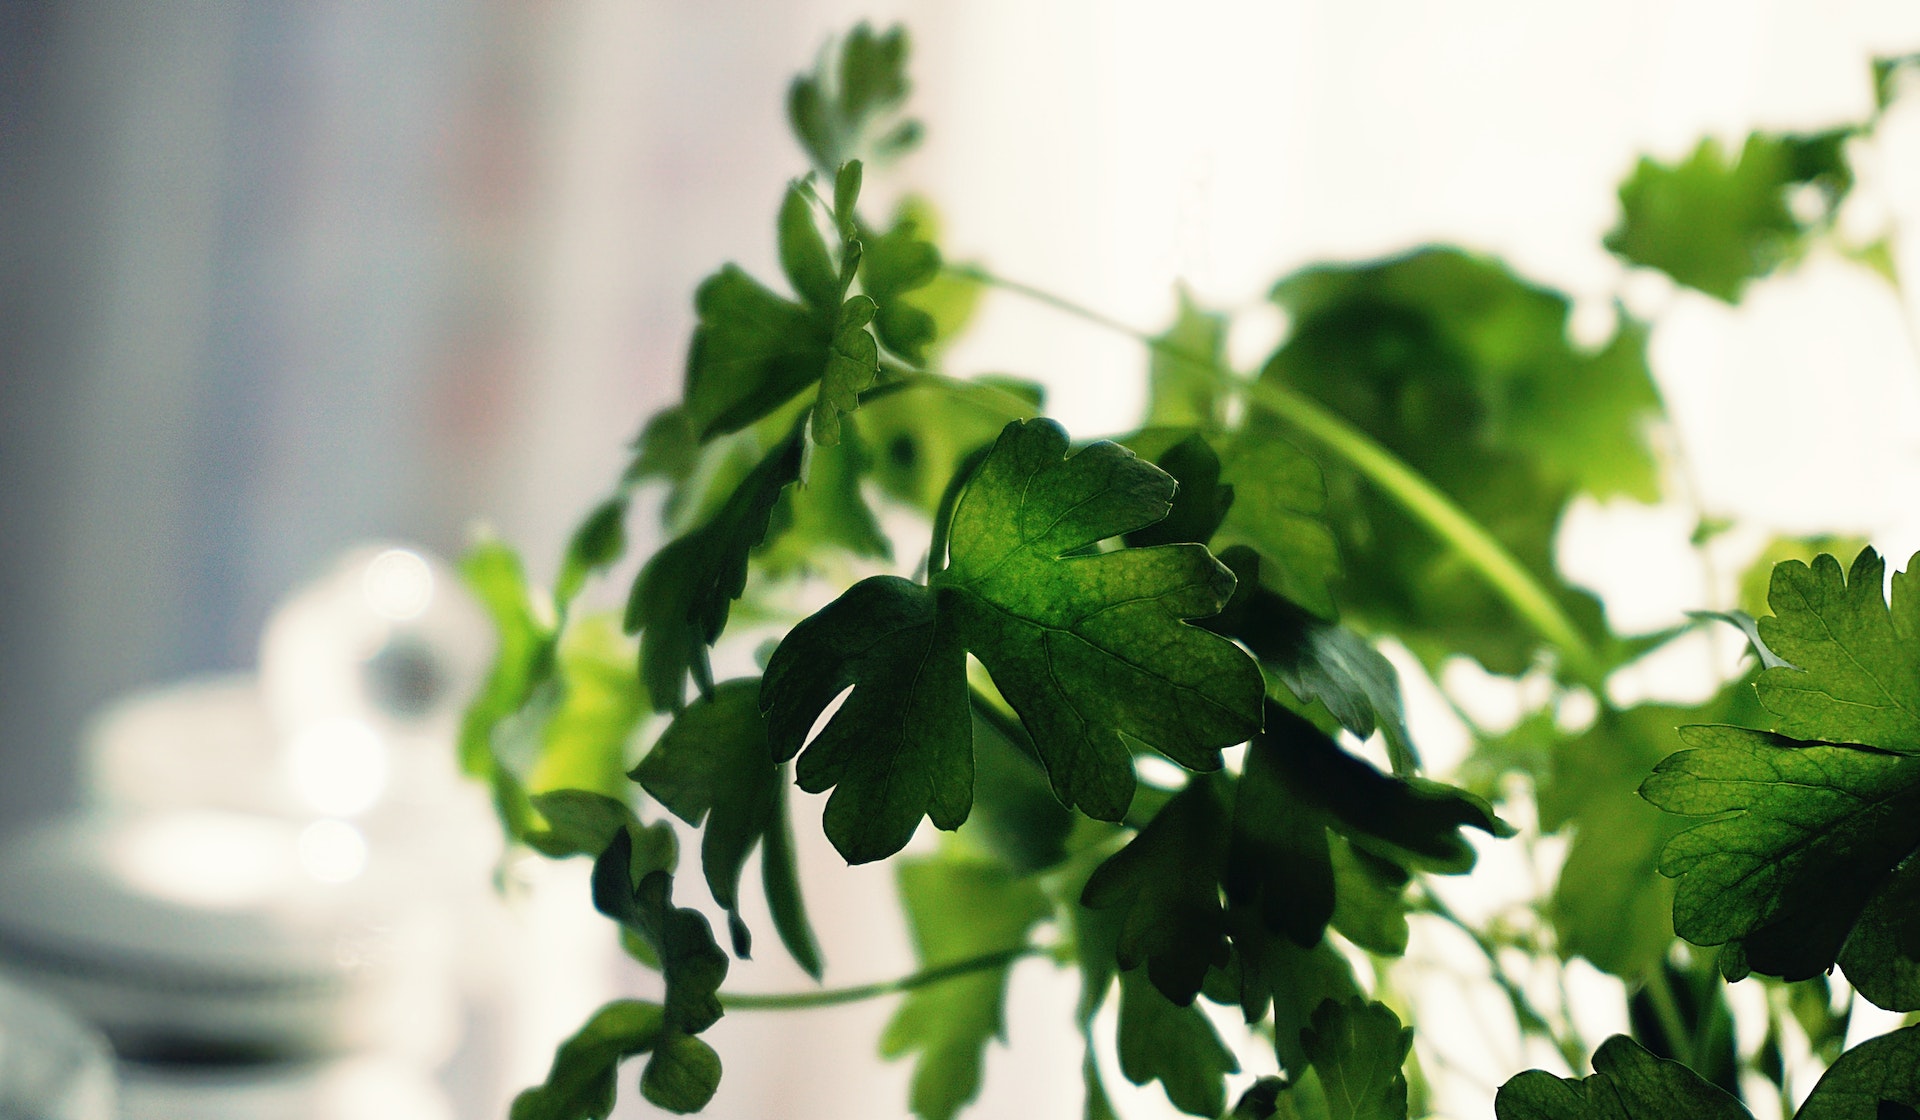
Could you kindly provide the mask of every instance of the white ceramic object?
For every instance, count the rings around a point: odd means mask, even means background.
[[[113,1120],[115,1097],[115,1074],[112,1056],[104,1039],[65,1007],[47,997],[0,978],[0,1120]]]
[[[458,1004],[450,972],[451,940],[433,908],[417,904],[411,883],[376,860],[343,821],[297,823],[225,812],[82,816],[41,827],[0,847],[0,965],[65,1000],[109,1035],[123,1056],[206,1057],[310,1056],[368,1049],[407,1055],[429,1066],[451,1052]]]

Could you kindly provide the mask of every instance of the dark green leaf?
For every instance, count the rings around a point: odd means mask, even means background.
[[[701,1032],[721,1017],[722,1009],[716,993],[728,970],[728,957],[714,940],[707,919],[697,911],[674,906],[671,901],[672,877],[666,870],[650,870],[636,880],[633,864],[634,846],[630,831],[622,829],[595,863],[592,880],[594,906],[646,942],[659,960],[666,987],[664,1006],[667,1025],[688,1035]]]
[[[958,836],[1018,872],[1029,873],[1055,867],[1068,857],[1067,843],[1076,818],[1055,799],[1031,745],[1016,720],[999,716],[989,721],[980,710],[990,701],[975,697],[972,727],[975,765],[975,796],[972,812]]]
[[[1548,588],[1574,620],[1599,643],[1605,627],[1595,600],[1565,585],[1555,573],[1553,545],[1560,518],[1576,493],[1655,499],[1660,475],[1647,436],[1660,404],[1645,362],[1645,328],[1628,321],[1598,352],[1576,351],[1567,338],[1570,302],[1559,294],[1525,283],[1497,262],[1432,248],[1378,264],[1313,268],[1280,282],[1273,296],[1292,316],[1292,334],[1260,375],[1307,394],[1356,426],[1442,489]],[[1453,550],[1351,470],[1330,462],[1325,466],[1330,514],[1346,570],[1336,591],[1343,610],[1371,628],[1394,632],[1430,666],[1463,651],[1498,673],[1519,673],[1533,663],[1539,639]],[[1224,455],[1241,509],[1250,494]]]
[[[1677,281],[1729,302],[1737,301],[1746,284],[1805,252],[1803,238],[1809,227],[1794,216],[1787,199],[1790,188],[1811,184],[1821,192],[1825,207],[1820,223],[1828,222],[1854,181],[1844,151],[1850,128],[1809,135],[1756,133],[1749,135],[1737,159],[1730,161],[1715,138],[1704,139],[1684,162],[1671,166],[1644,157],[1619,191],[1622,221],[1606,238],[1607,247],[1634,264],[1661,269]]]
[[[970,972],[913,990],[895,1013],[881,1038],[881,1053],[891,1058],[917,1052],[910,1099],[913,1113],[924,1120],[949,1120],[977,1095],[981,1082],[985,1048],[990,1039],[1005,1036],[1004,1001],[1010,965]],[[994,864],[949,858],[904,861],[898,869],[898,884],[922,967],[933,967],[1025,945],[1029,930],[1053,911],[1047,898],[1033,882]]]
[[[1330,1120],[1406,1120],[1408,1109],[1408,1086],[1401,1068],[1410,1050],[1413,1030],[1402,1027],[1397,1017],[1385,1005],[1354,1000],[1344,1001],[1326,1000],[1314,1011],[1309,1028],[1302,1035],[1302,1045],[1319,1079],[1328,1104]]]
[[[1226,1108],[1225,1075],[1237,1072],[1240,1067],[1198,1005],[1179,1006],[1168,1000],[1141,970],[1122,973],[1117,1047],[1122,1073],[1136,1086],[1159,1080],[1173,1106],[1190,1115],[1217,1118]]]
[[[1329,924],[1358,947],[1382,956],[1397,957],[1405,954],[1409,936],[1405,890],[1411,878],[1407,868],[1364,851],[1336,832],[1328,835],[1334,885],[1334,908]]]
[[[897,577],[877,576],[860,582],[820,612],[793,628],[770,659],[760,698],[775,759],[787,761],[807,746],[796,771],[800,786],[812,793],[834,788],[823,822],[837,849],[853,864],[883,858],[903,848],[924,814],[942,828],[955,829],[966,819],[972,802],[973,771],[963,647],[952,619],[937,608],[935,592]],[[822,709],[851,685],[853,690],[831,720],[810,743],[806,739]]]
[[[1182,1006],[1192,1003],[1209,968],[1224,965],[1228,958],[1225,917],[1219,898],[1219,877],[1227,846],[1227,814],[1213,781],[1197,778],[1156,815],[1126,847],[1099,866],[1088,880],[1079,900],[1083,906],[1098,910],[1118,908],[1121,916],[1115,957],[1122,969],[1131,970],[1145,963],[1145,973],[1166,998]]]
[[[690,673],[704,695],[712,686],[707,650],[724,631],[731,604],[745,589],[749,552],[762,542],[779,492],[799,477],[803,444],[798,432],[773,447],[708,521],[665,546],[651,558],[636,578],[627,607],[626,630],[641,633],[640,672],[655,711],[677,710],[683,705],[686,679]]]
[[[702,865],[713,899],[727,910],[736,929],[744,931],[739,918],[739,880],[749,853],[776,824],[783,792],[780,766],[772,760],[758,706],[758,679],[737,679],[718,684],[710,697],[695,701],[679,714],[631,775],[656,800],[691,826],[705,825],[702,842]],[[738,955],[747,956],[747,945],[735,944]]]
[[[1762,641],[1795,666],[1768,668],[1757,679],[1759,701],[1775,715],[1780,734],[1720,726],[1683,728],[1682,739],[1694,748],[1666,759],[1640,789],[1658,807],[1684,816],[1714,816],[1669,840],[1660,870],[1679,878],[1674,906],[1675,931],[1699,945],[1722,944],[1721,969],[1732,979],[1753,970],[1797,981],[1824,972],[1838,962],[1859,992],[1878,1005],[1903,1010],[1920,1008],[1920,926],[1908,904],[1920,891],[1906,867],[1920,843],[1920,604],[1908,572],[1894,576],[1891,606],[1883,596],[1884,561],[1867,548],[1845,577],[1831,556],[1776,565],[1771,598],[1776,614],[1758,624]]]
[[[774,294],[731,263],[702,283],[695,295],[697,322],[689,352],[683,412],[702,442],[722,433],[739,430],[769,414],[820,378],[832,339],[830,318],[824,321],[807,307]]]
[[[646,1064],[640,1083],[643,1096],[654,1105],[677,1114],[695,1113],[704,1108],[717,1090],[722,1072],[720,1056],[705,1042],[690,1035],[669,1031],[664,1033]]]
[[[1890,1116],[1909,1117],[1920,1105],[1920,1027],[1909,1026],[1861,1043],[1839,1057],[1822,1077],[1795,1116],[1795,1120],[1885,1120]]]
[[[664,1031],[664,1016],[659,1004],[624,999],[603,1005],[581,1030],[560,1045],[544,1084],[519,1093],[512,1104],[510,1120],[606,1120],[615,1105],[617,1094],[617,1067],[622,1059],[649,1051],[658,1043]]]
[[[1593,1057],[1594,1075],[1583,1079],[1563,1079],[1534,1069],[1503,1084],[1495,1100],[1498,1120],[1752,1120],[1749,1112],[1734,1098],[1678,1063],[1657,1058],[1623,1035],[1608,1039]],[[1794,1120],[1880,1120],[1920,1106],[1920,1027],[1908,1027],[1864,1042],[1839,1057],[1820,1079],[1797,1112]]]
[[[1205,439],[1196,432],[1154,458],[1156,465],[1176,481],[1178,488],[1173,497],[1169,514],[1158,522],[1127,534],[1124,539],[1129,547],[1148,547],[1165,544],[1206,544],[1213,536],[1234,503],[1234,489],[1220,483],[1220,460]]]
[[[1284,935],[1271,932],[1256,912],[1244,907],[1232,907],[1227,914],[1234,952],[1227,968],[1208,975],[1206,998],[1225,1004],[1237,1004],[1247,1022],[1256,1023],[1271,1013],[1276,1060],[1296,1080],[1310,1067],[1302,1039],[1314,1010],[1327,1000],[1344,1000],[1361,997],[1360,987],[1346,958],[1325,937],[1311,948],[1303,948]]]
[[[1524,1072],[1502,1085],[1494,1099],[1497,1120],[1752,1120],[1737,1100],[1678,1063],[1657,1058],[1627,1037],[1616,1035],[1603,1043],[1593,1058],[1594,1074],[1584,1079],[1563,1079],[1538,1070]]]
[[[1397,772],[1409,773],[1417,767],[1417,755],[1406,727],[1397,671],[1385,657],[1359,634],[1312,614],[1268,589],[1261,578],[1265,565],[1259,553],[1238,544],[1222,551],[1218,557],[1237,575],[1234,595],[1220,614],[1202,625],[1243,642],[1304,704],[1319,700],[1339,724],[1363,739],[1381,729]]]
[[[693,471],[699,454],[700,436],[684,408],[673,407],[652,415],[634,442],[635,455],[623,477],[623,481],[637,483],[654,477],[678,483]]]
[[[1229,1115],[1229,1120],[1269,1120],[1277,1113],[1280,1094],[1289,1087],[1284,1079],[1276,1077],[1265,1077],[1259,1079],[1242,1094]]]
[[[854,690],[801,757],[797,773],[802,787],[815,792],[837,785],[826,811],[827,834],[853,863],[882,858],[903,846],[923,812],[949,830],[965,819],[972,799],[972,756],[966,716],[965,651],[978,656],[1027,730],[1062,803],[1111,821],[1124,815],[1134,787],[1130,739],[1142,741],[1192,769],[1217,769],[1220,750],[1255,730],[1261,684],[1257,667],[1231,644],[1181,621],[1216,611],[1231,589],[1231,575],[1197,545],[1087,553],[1087,546],[1165,516],[1173,480],[1115,445],[1100,443],[1064,459],[1067,437],[1055,424],[1011,423],[960,498],[951,521],[951,561],[926,588],[889,576],[866,580],[791,632],[770,661],[762,696],[776,758],[793,757],[827,704],[852,685]]]

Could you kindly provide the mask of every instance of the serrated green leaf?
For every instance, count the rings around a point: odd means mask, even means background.
[[[1722,726],[1693,726],[1679,733],[1691,748],[1665,759],[1641,787],[1642,796],[1670,813],[1714,818],[1676,835],[1662,853],[1660,871],[1677,879],[1673,926],[1682,937],[1701,945],[1728,945],[1721,958],[1730,979],[1740,979],[1748,968],[1794,981],[1831,969],[1837,958],[1856,988],[1874,1003],[1900,1010],[1920,1009],[1920,969],[1905,953],[1897,954],[1902,969],[1872,953],[1864,960],[1849,957],[1850,934],[1880,893],[1903,890],[1895,870],[1920,847],[1920,758],[1867,746],[1803,741],[1772,733]],[[1900,945],[1899,934],[1883,929],[1879,933]],[[1855,972],[1849,962],[1881,965]]]
[[[1626,1036],[1615,1035],[1603,1043],[1593,1058],[1594,1074],[1584,1079],[1565,1079],[1537,1070],[1522,1073],[1501,1086],[1494,1101],[1497,1120],[1751,1120],[1748,1111],[1733,1097],[1704,1080],[1679,1063],[1655,1057]]]
[[[913,1113],[924,1120],[949,1120],[977,1095],[981,1082],[985,1048],[990,1039],[1005,1036],[1004,1001],[1010,965],[978,970],[915,989],[896,1011],[881,1037],[881,1053],[890,1059],[917,1052],[910,1098]],[[995,864],[949,858],[907,860],[899,866],[897,881],[922,968],[935,967],[1025,945],[1030,928],[1051,914],[1051,904],[1035,883]]]
[[[1898,752],[1920,752],[1920,590],[1911,571],[1893,576],[1891,608],[1884,595],[1885,562],[1870,548],[1862,550],[1845,577],[1833,556],[1817,556],[1812,567],[1791,560],[1774,567],[1769,600],[1775,614],[1758,622],[1761,638],[1777,654],[1799,669],[1775,668],[1762,673],[1756,686],[1762,705],[1776,716],[1776,731],[1799,738],[1870,745]]]
[[[1376,264],[1311,268],[1281,281],[1273,297],[1293,318],[1291,334],[1260,375],[1307,394],[1365,432],[1452,498],[1540,582],[1597,646],[1606,632],[1598,603],[1560,580],[1554,567],[1554,532],[1575,494],[1655,499],[1660,476],[1647,433],[1661,406],[1645,361],[1645,328],[1627,321],[1597,353],[1574,349],[1567,336],[1570,302],[1560,294],[1528,284],[1498,263],[1452,250],[1428,249]],[[1369,629],[1393,632],[1429,666],[1462,652],[1498,673],[1517,674],[1533,664],[1540,640],[1454,551],[1348,468],[1325,462],[1330,515],[1345,567],[1335,592],[1343,611]],[[1246,501],[1245,484],[1230,472],[1226,475]]]
[[[1751,1115],[1736,1099],[1678,1063],[1657,1058],[1623,1035],[1608,1039],[1593,1057],[1594,1074],[1584,1079],[1564,1079],[1536,1070],[1520,1074],[1501,1087],[1494,1102],[1499,1120],[1751,1120]],[[1867,1041],[1842,1054],[1820,1079],[1794,1116],[1797,1120],[1882,1120],[1920,1105],[1920,1027],[1908,1027]]]
[[[766,416],[819,379],[832,341],[832,319],[823,321],[812,309],[774,294],[732,263],[700,284],[694,300],[698,321],[689,350],[683,412],[701,441],[745,427]]]
[[[707,1043],[693,1036],[668,1030],[658,1042],[644,1069],[640,1083],[642,1094],[649,1102],[669,1112],[687,1114],[700,1111],[708,1104],[717,1089],[722,1073],[721,1058]]]
[[[893,120],[911,88],[904,69],[909,47],[905,30],[897,26],[879,34],[863,21],[841,41],[824,50],[813,74],[796,77],[788,93],[788,118],[797,138],[821,173],[832,174],[847,161],[856,157],[888,159],[911,147],[918,137],[917,122]]]
[[[815,442],[824,447],[835,446],[840,440],[840,416],[859,408],[859,394],[871,384],[878,373],[878,352],[874,337],[866,328],[873,320],[876,308],[874,301],[863,295],[855,295],[841,305],[820,383],[819,398],[812,415],[812,435]]]
[[[1219,877],[1228,842],[1227,813],[1215,782],[1198,777],[1170,801],[1127,846],[1097,867],[1080,895],[1081,906],[1097,910],[1117,909],[1120,919],[1115,955],[1121,969],[1130,970],[1145,964],[1144,973],[1168,1000],[1183,1006],[1192,1003],[1209,968],[1224,965],[1228,958],[1225,915],[1219,899]]]
[[[511,1107],[510,1120],[606,1120],[617,1101],[617,1067],[622,1059],[651,1051],[665,1031],[663,1009],[657,1004],[633,1000],[620,1000],[603,1005],[579,1031],[560,1045],[544,1084],[519,1093]]]
[[[1234,489],[1237,498],[1212,542],[1217,550],[1238,544],[1250,546],[1266,558],[1261,574],[1265,586],[1329,621],[1338,616],[1331,585],[1340,573],[1340,550],[1327,519],[1327,492],[1320,465],[1282,436],[1278,426],[1258,412],[1248,418],[1222,450],[1222,481]]]
[[[772,448],[709,520],[670,543],[653,556],[637,575],[627,606],[626,630],[640,635],[640,673],[655,711],[677,710],[683,705],[686,679],[690,674],[704,695],[712,686],[707,650],[724,631],[731,604],[745,589],[749,554],[765,537],[774,506],[782,490],[799,477],[803,445],[798,431]]]
[[[664,870],[652,870],[636,878],[633,865],[634,847],[631,831],[622,829],[594,864],[592,882],[594,907],[646,942],[659,960],[666,987],[664,1006],[666,1024],[674,1030],[695,1035],[717,1021],[723,1013],[717,992],[728,970],[728,955],[715,943],[707,919],[696,911],[671,904],[672,875]]]
[[[1644,157],[1620,188],[1621,222],[1607,237],[1605,246],[1634,264],[1661,269],[1677,281],[1730,303],[1738,300],[1746,284],[1805,252],[1802,239],[1810,226],[1793,216],[1786,193],[1795,186],[1814,185],[1823,194],[1824,212],[1821,222],[1829,221],[1854,181],[1844,150],[1851,128],[1808,135],[1752,133],[1735,159],[1729,160],[1717,139],[1703,139],[1684,162],[1672,166]]]
[[[1128,738],[1143,742],[1192,770],[1216,769],[1221,748],[1244,740],[1258,728],[1262,682],[1256,665],[1233,645],[1183,621],[1216,613],[1232,591],[1232,575],[1197,545],[1174,545],[1090,555],[1068,555],[1166,516],[1173,480],[1116,445],[1098,442],[1068,457],[1066,433],[1048,420],[1009,424],[954,509],[949,564],[932,581],[957,613],[967,646],[980,660],[1030,733],[1061,802],[1103,820],[1118,820],[1128,807],[1134,783]]]
[[[1140,969],[1120,975],[1120,1004],[1117,1048],[1122,1074],[1138,1086],[1159,1080],[1170,1102],[1181,1111],[1193,1116],[1218,1117],[1226,1108],[1225,1076],[1239,1071],[1239,1064],[1222,1042],[1200,1006],[1180,1006],[1168,1000]]]
[[[1920,1106],[1920,1027],[1910,1026],[1863,1042],[1840,1056],[1822,1077],[1795,1116],[1795,1120],[1885,1120],[1890,1115],[1908,1115]],[[1898,1107],[1888,1110],[1888,1103]]]
[[[1087,553],[1086,547],[1165,516],[1173,480],[1114,444],[1096,444],[1068,458],[1066,434],[1050,422],[1010,423],[959,500],[951,521],[950,563],[924,587],[890,576],[865,580],[791,632],[770,660],[761,697],[776,758],[794,757],[825,706],[853,685],[853,692],[800,757],[797,778],[811,792],[836,787],[825,812],[828,835],[852,863],[881,858],[903,847],[922,813],[949,830],[964,821],[972,800],[972,754],[966,714],[965,652],[978,656],[1031,737],[1057,797],[1101,819],[1118,820],[1131,800],[1134,783],[1130,740],[1139,740],[1192,769],[1217,769],[1220,749],[1244,738],[1258,725],[1259,672],[1236,647],[1182,621],[1216,611],[1230,590],[1231,575],[1197,545]]]
[[[1408,1087],[1402,1068],[1411,1047],[1413,1029],[1403,1028],[1394,1013],[1379,1002],[1347,1001],[1326,1000],[1314,1011],[1309,1028],[1302,1033],[1302,1045],[1318,1077],[1328,1105],[1330,1120],[1406,1120],[1408,1109]]]

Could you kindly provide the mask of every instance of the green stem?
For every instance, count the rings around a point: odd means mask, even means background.
[[[1649,972],[1643,989],[1646,993],[1677,1060],[1690,1068],[1696,1068],[1692,1033],[1687,1028],[1665,968],[1656,964]]]
[[[1419,908],[1441,919],[1467,935],[1489,963],[1490,977],[1507,998],[1516,1021],[1523,1034],[1534,1034],[1544,1038],[1554,1045],[1571,1071],[1577,1073],[1588,1059],[1583,1046],[1572,1038],[1563,1036],[1535,1006],[1516,982],[1509,977],[1499,960],[1496,947],[1478,930],[1459,916],[1430,890],[1422,890]]]
[[[1309,398],[1282,385],[1265,381],[1245,382],[1218,363],[1179,348],[1106,315],[1046,291],[998,277],[975,267],[955,268],[954,274],[1021,296],[1134,339],[1158,353],[1208,369],[1226,381],[1243,385],[1257,405],[1270,411],[1297,432],[1346,463],[1466,560],[1535,632],[1559,650],[1569,674],[1604,698],[1604,678],[1598,657],[1550,593],[1486,529],[1416,470],[1348,421]]]
[[[1027,945],[992,952],[929,968],[892,980],[844,988],[792,993],[720,993],[721,1004],[728,1010],[799,1010],[841,1005],[908,991],[970,973],[1004,967],[1024,957],[1042,955],[1049,951],[1041,946]]]

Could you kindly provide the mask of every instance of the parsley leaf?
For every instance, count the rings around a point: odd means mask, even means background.
[[[639,1086],[645,1099],[664,1110],[679,1114],[697,1113],[707,1105],[717,1089],[722,1073],[721,1060],[713,1048],[701,1039],[683,1033],[668,1031],[659,1041],[643,1071]]]
[[[1201,1007],[1180,1006],[1168,1000],[1140,969],[1120,974],[1120,1002],[1117,1048],[1122,1073],[1136,1086],[1159,1080],[1173,1106],[1190,1115],[1216,1118],[1226,1109],[1225,1075],[1239,1071],[1238,1062],[1221,1041]]]
[[[1225,389],[1217,372],[1224,364],[1227,317],[1202,310],[1183,285],[1178,291],[1178,305],[1175,320],[1166,332],[1156,338],[1149,360],[1147,425],[1155,427],[1218,429],[1224,422]]]
[[[617,1095],[617,1068],[622,1059],[651,1051],[664,1033],[664,1014],[659,1004],[634,1000],[620,1000],[603,1005],[577,1033],[560,1044],[544,1084],[521,1092],[512,1103],[509,1120],[606,1120],[615,1106]]]
[[[1829,222],[1854,181],[1844,150],[1853,129],[1839,129],[1810,135],[1756,133],[1749,135],[1737,157],[1730,160],[1716,139],[1703,139],[1685,161],[1671,166],[1643,157],[1619,191],[1623,217],[1605,241],[1606,247],[1634,264],[1661,269],[1677,281],[1730,303],[1738,300],[1746,284],[1802,253],[1809,226]],[[1802,223],[1789,208],[1788,190],[1809,184],[1819,191],[1823,209],[1816,223]]]
[[[1605,629],[1596,600],[1566,585],[1555,573],[1552,544],[1562,513],[1576,493],[1653,500],[1660,476],[1648,439],[1648,421],[1661,407],[1645,359],[1646,330],[1629,321],[1598,352],[1577,351],[1567,338],[1568,299],[1527,283],[1496,262],[1445,249],[1426,249],[1380,263],[1311,268],[1280,281],[1272,296],[1293,317],[1292,333],[1260,374],[1311,396],[1364,431],[1451,496],[1550,590],[1577,623],[1599,638]],[[1331,520],[1345,564],[1336,594],[1343,610],[1367,627],[1393,632],[1429,665],[1463,651],[1497,673],[1520,673],[1532,663],[1538,640],[1453,552],[1349,469],[1329,462],[1324,464]]]
[[[971,806],[973,761],[966,713],[965,652],[977,655],[1025,726],[1060,801],[1102,820],[1118,820],[1131,802],[1134,784],[1130,739],[1145,743],[1194,770],[1218,769],[1220,749],[1243,740],[1258,727],[1261,681],[1257,667],[1230,643],[1182,621],[1216,612],[1231,590],[1231,574],[1197,545],[1177,545],[1095,554],[1088,546],[1165,517],[1175,484],[1169,477],[1116,445],[1099,442],[1067,458],[1067,436],[1050,421],[1009,423],[958,501],[951,519],[950,562],[923,587],[895,577],[870,577],[791,631],[769,661],[761,696],[776,759],[799,755],[798,781],[812,793],[836,787],[825,812],[828,835],[851,863],[882,858],[903,847],[923,813],[948,830],[963,822]],[[810,745],[806,738],[822,710],[851,685],[853,691]]]
[[[1862,995],[1883,1008],[1920,1009],[1920,925],[1910,904],[1920,892],[1911,856],[1920,849],[1920,727],[1920,667],[1915,657],[1920,607],[1910,572],[1895,575],[1891,608],[1881,595],[1884,561],[1868,548],[1843,578],[1837,560],[1823,555],[1810,567],[1793,560],[1775,567],[1771,599],[1776,614],[1758,624],[1764,641],[1800,669],[1777,667],[1761,672],[1756,688],[1761,703],[1775,715],[1778,733],[1723,726],[1683,727],[1680,738],[1691,748],[1665,759],[1641,787],[1642,796],[1672,814],[1712,817],[1674,836],[1661,855],[1660,871],[1677,879],[1673,928],[1698,945],[1723,945],[1720,968],[1732,980],[1756,971],[1792,980],[1807,979],[1839,964]]]
[[[714,940],[706,918],[697,911],[674,906],[671,901],[672,876],[667,870],[635,868],[633,835],[630,829],[621,829],[595,863],[591,879],[594,907],[640,938],[659,960],[666,985],[664,1012],[667,1027],[693,1035],[712,1025],[723,1015],[717,992],[728,970],[728,958]]]
[[[910,1100],[913,1113],[924,1120],[949,1120],[979,1093],[986,1045],[991,1038],[1005,1039],[1005,994],[1012,961],[1001,967],[977,970],[913,990],[895,1012],[880,1039],[881,1054],[890,1058],[917,1051]],[[902,862],[896,877],[922,967],[935,967],[998,951],[1022,948],[1030,928],[1053,913],[1049,900],[1034,882],[995,864],[960,858],[940,857]]]
[[[666,545],[649,560],[636,577],[628,603],[625,622],[628,633],[640,633],[640,673],[655,711],[677,710],[683,705],[686,677],[691,674],[703,695],[711,692],[712,683],[707,651],[724,630],[732,601],[744,592],[750,552],[766,537],[773,509],[782,489],[799,478],[803,449],[799,431],[774,446],[706,522]]]
[[[630,775],[652,797],[691,826],[705,825],[701,849],[703,870],[714,900],[728,911],[737,956],[747,957],[752,943],[739,916],[739,880],[750,851],[776,829],[788,829],[782,806],[785,795],[784,768],[772,761],[757,703],[758,680],[738,679],[718,684],[710,697],[697,700],[678,715]],[[791,928],[802,936],[788,939],[788,947],[799,964],[817,979],[822,968],[796,883],[768,894],[775,907],[776,926],[785,937]],[[788,905],[795,908],[783,923],[779,911]],[[765,856],[769,876],[778,871]],[[790,861],[783,873],[792,875]]]
[[[1329,999],[1314,1011],[1310,1026],[1302,1034],[1302,1043],[1326,1098],[1329,1120],[1406,1120],[1408,1109],[1408,1085],[1401,1068],[1411,1048],[1413,1030],[1402,1026],[1393,1012],[1382,1004],[1358,1000],[1338,1001]]]
[[[1498,1120],[1751,1120],[1751,1114],[1733,1097],[1677,1062],[1657,1058],[1625,1036],[1613,1036],[1593,1056],[1593,1075],[1580,1079],[1565,1079],[1534,1069],[1510,1079],[1496,1094],[1495,1107]],[[1794,1120],[1875,1120],[1920,1106],[1920,1028],[1908,1027],[1864,1042],[1839,1057],[1820,1079],[1797,1112]]]
[[[1210,968],[1228,963],[1225,915],[1219,900],[1218,870],[1226,858],[1227,815],[1216,782],[1199,777],[1167,803],[1126,847],[1099,866],[1088,880],[1080,898],[1081,905],[1096,910],[1119,908],[1120,920],[1115,956],[1123,971],[1145,964],[1145,973],[1166,998],[1179,1005],[1191,1004]]]
[[[1044,399],[1039,385],[1005,378],[981,378],[944,387],[906,388],[864,404],[860,415],[875,452],[871,477],[887,495],[933,516],[949,480],[972,452],[992,444],[1009,421],[1037,417]]]
[[[790,125],[817,168],[830,175],[850,158],[887,160],[915,146],[921,134],[918,121],[894,119],[911,89],[905,66],[910,44],[904,28],[896,26],[878,34],[865,22],[856,26],[837,47],[823,51],[813,74],[796,77],[790,88],[787,106]]]
[[[701,441],[742,428],[765,416],[819,379],[832,338],[832,320],[823,322],[813,309],[775,294],[731,263],[699,285],[694,299],[698,320],[689,350],[683,411]]]

